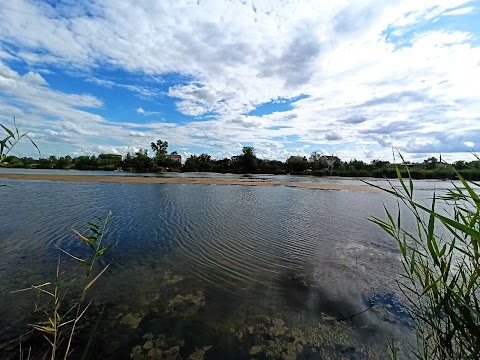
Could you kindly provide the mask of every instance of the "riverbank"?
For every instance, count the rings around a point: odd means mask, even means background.
[[[227,178],[183,177],[148,177],[126,176],[109,176],[87,175],[44,174],[8,174],[2,173],[0,178],[15,180],[44,181],[77,182],[116,183],[155,184],[182,184],[205,185],[232,185],[255,186],[287,186],[301,188],[324,190],[359,191],[377,191],[376,188],[366,185],[354,185],[336,184],[316,183],[285,181],[268,180],[257,178]]]

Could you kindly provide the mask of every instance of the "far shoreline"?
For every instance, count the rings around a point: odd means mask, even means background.
[[[0,179],[36,181],[47,181],[70,182],[119,183],[148,184],[179,184],[202,185],[230,185],[253,186],[284,186],[309,189],[351,191],[378,191],[376,187],[365,185],[355,185],[329,184],[270,180],[240,177],[236,178],[221,178],[189,177],[152,177],[93,175],[44,174],[43,174],[0,173]]]

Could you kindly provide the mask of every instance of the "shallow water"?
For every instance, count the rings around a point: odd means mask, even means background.
[[[27,328],[35,302],[41,302],[33,292],[11,292],[53,279],[59,256],[58,246],[79,256],[86,255],[85,249],[69,228],[84,229],[86,222],[113,212],[106,240],[116,244],[100,262],[111,265],[90,294],[95,303],[91,312],[95,316],[105,304],[96,350],[98,357],[139,358],[149,356],[187,358],[197,351],[207,359],[280,358],[384,358],[386,350],[385,338],[395,336],[401,341],[410,335],[410,320],[401,307],[402,300],[392,279],[400,270],[398,252],[393,241],[366,219],[371,216],[384,217],[382,202],[394,209],[395,200],[380,192],[323,191],[285,187],[211,186],[170,184],[73,183],[2,180],[2,214],[0,248],[0,347]],[[59,267],[69,274],[78,272],[73,261],[62,254]],[[427,193],[434,187],[441,190],[448,186],[441,182],[418,182],[418,187]],[[12,355],[11,345],[0,348],[0,354]]]

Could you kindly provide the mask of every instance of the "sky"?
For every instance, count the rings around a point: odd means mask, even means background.
[[[176,151],[185,158],[193,154],[207,153],[216,159],[241,154],[242,146],[254,146],[258,158],[284,160],[291,156],[308,156],[314,151],[339,157],[345,161],[356,159],[368,162],[374,159],[393,161],[393,152],[398,151],[409,161],[420,162],[433,155],[446,161],[474,160],[471,152],[480,150],[480,1],[446,0],[330,0],[209,0],[77,0],[2,0],[0,8],[0,123],[12,128],[14,116],[21,132],[27,132],[41,150],[40,157],[133,153],[159,139],[169,142],[169,151]],[[32,144],[23,141],[13,152],[18,156],[39,156]]]

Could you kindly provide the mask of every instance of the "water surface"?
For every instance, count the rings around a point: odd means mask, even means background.
[[[107,305],[99,336],[110,345],[97,344],[96,353],[104,357],[137,358],[178,350],[178,357],[186,358],[197,351],[203,352],[206,359],[280,358],[285,357],[312,359],[329,357],[364,358],[382,358],[386,352],[385,337],[395,336],[402,340],[410,331],[410,321],[401,307],[402,299],[393,280],[400,269],[399,254],[393,241],[366,218],[373,216],[384,217],[382,203],[394,209],[395,200],[381,192],[324,191],[286,187],[212,186],[169,184],[69,183],[45,181],[2,180],[2,215],[0,249],[0,330],[0,346],[25,329],[37,300],[32,292],[11,292],[53,279],[59,257],[57,246],[81,256],[88,253],[69,228],[84,229],[86,222],[113,212],[106,241],[116,243],[100,264],[112,264],[91,293],[97,307],[92,307],[92,314],[98,313],[101,305]],[[443,192],[448,182],[416,182],[421,194],[428,195],[433,188]],[[59,267],[67,273],[77,273],[72,260],[62,254]],[[359,184],[358,180],[319,179],[311,177],[307,181],[326,181]],[[11,346],[2,348],[6,355],[11,355]],[[299,177],[286,177],[290,181],[297,181]]]

